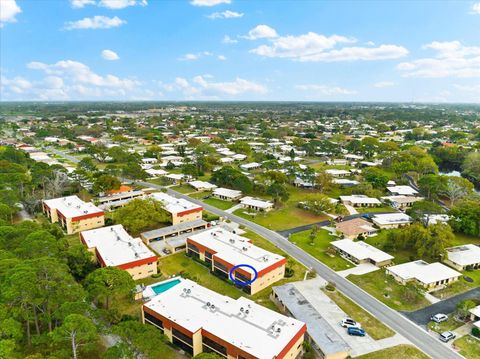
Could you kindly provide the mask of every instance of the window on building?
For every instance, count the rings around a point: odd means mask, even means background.
[[[187,335],[181,332],[174,328],[173,327],[172,332],[173,336],[177,338],[190,345],[194,344],[193,343],[193,339]]]
[[[215,351],[224,355],[227,355],[227,351],[226,347],[220,344],[209,338],[204,336],[202,339],[204,345],[205,345],[211,348]]]

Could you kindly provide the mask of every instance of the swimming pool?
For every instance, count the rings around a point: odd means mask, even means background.
[[[153,286],[151,286],[151,288],[154,292],[155,294],[159,294],[164,292],[173,287],[181,282],[181,280],[180,279],[176,279],[168,282],[161,283]]]

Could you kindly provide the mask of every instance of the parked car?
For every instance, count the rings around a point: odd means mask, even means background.
[[[456,337],[455,333],[454,333],[450,331],[447,331],[440,334],[439,338],[441,341],[446,343],[453,339],[457,338]]]
[[[362,213],[361,218],[367,219],[367,220],[372,218],[372,215],[367,213],[368,214],[363,214]]]
[[[366,334],[365,330],[357,327],[349,327],[347,330],[348,334],[352,336],[360,336],[362,337],[366,335]]]
[[[346,318],[342,320],[340,324],[342,325],[340,326],[347,328],[354,327],[361,328],[361,325],[352,319],[350,318]]]
[[[442,313],[439,313],[434,315],[429,319],[432,321],[437,322],[435,323],[440,323],[445,321],[448,320],[448,316],[447,315]]]
[[[171,254],[171,252],[168,248],[164,248],[163,251],[165,254]]]

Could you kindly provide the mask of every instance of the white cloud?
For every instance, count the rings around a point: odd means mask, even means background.
[[[65,30],[84,29],[106,29],[120,26],[127,23],[126,21],[119,18],[120,17],[115,16],[111,18],[104,16],[95,16],[91,18],[87,17],[83,19],[76,21],[67,22],[65,25]]]
[[[98,3],[94,0],[70,0],[71,6],[74,8],[82,8],[88,5],[96,5],[100,7],[104,7],[110,9],[115,9],[113,10],[121,9],[132,6],[147,6],[148,4],[147,0],[100,0]]]
[[[48,75],[52,75],[63,78],[64,80],[78,84],[91,85],[101,87],[125,89],[126,90],[133,88],[140,83],[136,80],[126,79],[122,79],[110,74],[103,76],[95,73],[85,64],[72,60],[61,60],[54,64],[48,64],[40,62],[32,62],[26,65],[29,69],[40,70]]]
[[[210,7],[215,6],[221,4],[230,4],[231,2],[231,0],[193,0],[189,3],[194,6],[205,7]]]
[[[2,93],[9,90],[14,93],[17,94],[21,94],[28,90],[32,88],[32,83],[26,79],[22,77],[17,77],[10,79],[7,78],[3,76],[0,76],[0,88]]]
[[[214,55],[210,52],[208,51],[202,51],[204,52],[192,53],[188,53],[178,58],[178,60],[183,61],[194,61],[206,56],[210,56]]]
[[[73,60],[63,60],[52,64],[33,62],[27,64],[27,68],[40,71],[44,75],[43,79],[32,81],[22,77],[8,78],[0,75],[0,90],[2,94],[2,99],[7,100],[100,100],[121,100],[154,99],[158,96],[158,92],[153,92],[143,83],[134,78],[123,78],[110,74],[97,74],[84,64]]]
[[[0,0],[0,28],[4,26],[4,24],[9,22],[12,23],[17,22],[16,15],[22,12],[21,8],[18,6],[15,0]]]
[[[478,15],[480,15],[480,2],[479,2],[472,4],[472,13]]]
[[[76,9],[85,7],[87,5],[91,5],[95,4],[95,1],[93,0],[70,0],[71,6]]]
[[[218,55],[218,57],[217,58],[222,61],[225,61],[227,58],[223,55]]]
[[[130,6],[134,6],[138,5],[143,6],[149,5],[148,4],[146,0],[135,1],[137,0],[101,0],[98,4],[98,6],[107,8],[112,9],[122,9]]]
[[[112,61],[120,59],[117,53],[111,50],[107,49],[106,49],[101,52],[101,54],[102,58],[106,60]]]
[[[295,85],[295,89],[302,91],[308,91],[310,95],[309,97],[314,97],[320,95],[325,96],[348,95],[356,94],[357,92],[354,90],[344,88],[335,86],[330,86],[314,84],[306,84],[302,85]]]
[[[250,40],[254,40],[264,38],[274,38],[278,36],[276,30],[268,26],[269,25],[260,24],[255,27],[248,32],[248,35],[242,37]]]
[[[378,88],[384,88],[391,87],[395,85],[395,83],[391,81],[381,81],[373,84],[373,87]]]
[[[399,58],[408,54],[408,50],[401,46],[393,45],[381,45],[377,47],[369,47],[349,46],[338,48],[340,44],[356,43],[355,39],[337,35],[326,36],[312,32],[306,34],[295,36],[289,35],[275,38],[271,40],[271,45],[261,45],[249,51],[253,53],[265,57],[289,58],[298,61],[305,62],[309,61],[314,62],[352,61],[355,60],[378,60]]]
[[[397,65],[397,69],[403,72],[403,76],[408,77],[435,78],[454,77],[461,78],[480,77],[480,47],[470,47],[462,45],[459,41],[443,42],[436,41],[423,46],[424,49],[436,51],[435,57],[422,58],[408,62],[404,62]]]
[[[238,40],[234,39],[233,40],[230,36],[226,35],[225,35],[222,41],[222,43],[227,44],[233,44],[238,43]]]
[[[220,19],[239,18],[244,16],[244,14],[238,12],[227,10],[226,11],[220,12],[216,12],[209,15],[207,17],[211,19]]]
[[[174,83],[168,84],[163,84],[163,89],[169,92],[179,91],[184,97],[191,99],[212,99],[235,98],[247,94],[266,94],[268,91],[266,87],[258,83],[250,81],[237,77],[234,81],[226,82],[217,82],[209,80],[212,77],[209,75],[195,76],[191,81],[177,76]]]

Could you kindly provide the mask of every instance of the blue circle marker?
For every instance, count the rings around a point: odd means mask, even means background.
[[[258,275],[258,273],[254,267],[250,265],[246,264],[240,264],[235,266],[230,270],[229,274],[229,278],[236,284],[240,286],[244,286],[248,285],[252,283],[257,279]],[[236,280],[233,276],[233,274],[237,268],[241,268],[239,267],[246,267],[251,269],[254,273],[254,278],[249,281],[244,282],[242,281]]]

